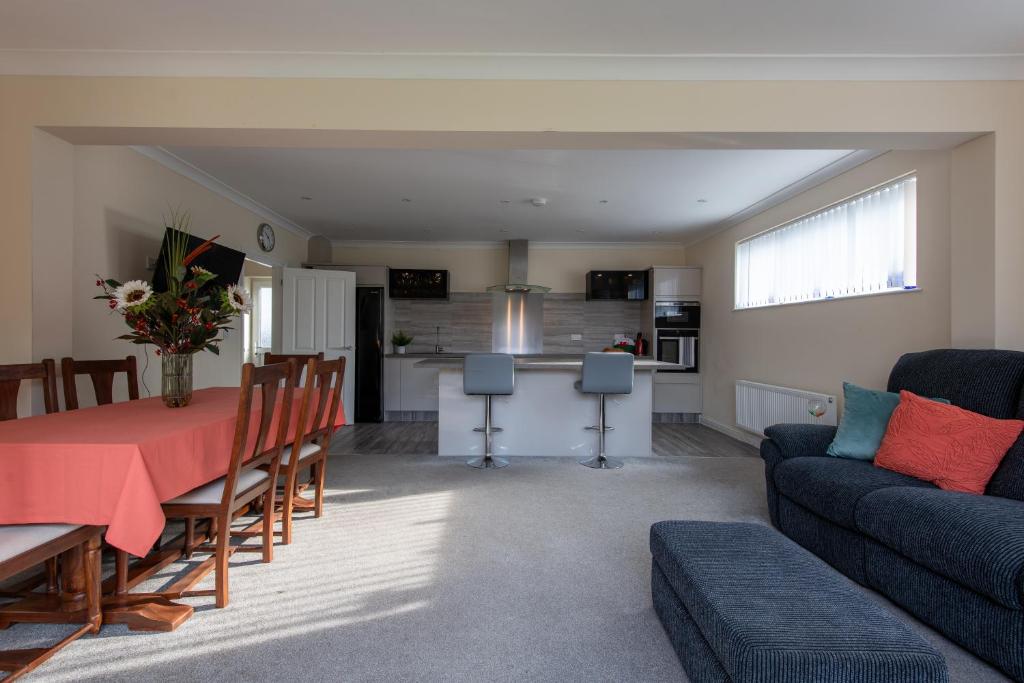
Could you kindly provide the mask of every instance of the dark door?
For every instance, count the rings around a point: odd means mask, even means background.
[[[356,340],[355,363],[355,403],[354,418],[356,422],[383,422],[383,416],[384,292],[383,287],[356,287]]]

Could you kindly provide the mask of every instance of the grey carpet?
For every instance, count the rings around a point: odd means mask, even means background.
[[[766,522],[762,464],[754,458],[635,458],[619,471],[596,471],[577,466],[571,458],[518,458],[504,471],[480,471],[464,467],[459,460],[429,456],[335,455],[330,462],[326,517],[297,522],[295,544],[277,548],[274,563],[264,566],[251,555],[236,555],[232,562],[230,607],[214,610],[211,599],[194,599],[198,613],[174,634],[134,634],[119,626],[107,627],[100,636],[77,641],[28,679],[41,681],[253,681],[300,678],[309,681],[686,681],[685,676],[654,614],[649,593],[648,527],[657,520],[678,518]],[[1006,680],[993,670],[923,626],[915,626],[946,655],[953,681],[981,682]],[[18,625],[0,634],[5,646],[30,644],[62,632],[59,627]],[[868,598],[897,611],[884,600],[865,591]]]

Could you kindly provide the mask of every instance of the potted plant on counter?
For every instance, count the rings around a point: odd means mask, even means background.
[[[235,317],[251,309],[250,293],[235,285],[220,287],[214,281],[218,275],[192,263],[196,258],[210,249],[217,236],[192,249],[188,250],[190,221],[188,212],[171,212],[167,236],[167,248],[158,267],[164,268],[168,290],[154,293],[150,283],[140,280],[123,282],[99,278],[96,283],[104,293],[94,298],[107,300],[110,309],[121,315],[132,331],[117,338],[137,344],[153,344],[162,362],[161,391],[164,403],[169,407],[187,406],[192,396],[192,355],[205,350],[218,354],[222,330],[227,330]]]
[[[407,346],[411,344],[414,338],[400,329],[393,333],[391,340],[396,354],[405,354]]]

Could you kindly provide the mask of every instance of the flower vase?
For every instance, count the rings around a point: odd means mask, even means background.
[[[187,406],[191,401],[193,390],[193,379],[192,354],[180,354],[164,353],[162,357],[161,393],[165,406],[173,408]]]

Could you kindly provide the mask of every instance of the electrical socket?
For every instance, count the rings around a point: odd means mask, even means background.
[[[575,333],[571,333],[573,334],[570,334],[570,341],[573,342],[577,342],[582,341],[582,334]]]

